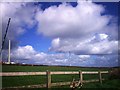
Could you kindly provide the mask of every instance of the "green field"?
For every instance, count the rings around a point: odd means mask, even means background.
[[[45,72],[46,70],[53,71],[80,71],[78,70],[87,71],[98,71],[98,70],[102,71],[111,70],[108,68],[89,68],[73,67],[67,67],[51,66],[21,66],[7,65],[3,65],[2,67],[2,71],[5,72],[40,72],[44,71]],[[42,75],[44,76],[39,75],[41,76],[37,75],[39,76],[12,76],[2,77],[2,86],[3,88],[8,87],[21,86],[30,85],[45,84],[46,82],[46,76]],[[109,80],[109,76],[105,74],[103,75],[101,76],[105,78],[106,78],[106,82],[105,80],[102,85],[98,82],[99,83],[88,83],[84,84],[83,88],[117,88],[120,86],[118,85],[119,79],[115,79]],[[61,82],[72,81],[72,78],[79,78],[79,76],[77,75],[52,75],[52,83],[57,82]],[[84,80],[94,79],[98,79],[98,75],[84,75]],[[64,86],[61,88],[66,88],[70,86]],[[52,87],[55,88],[57,87]]]
[[[53,71],[77,71],[81,70],[86,71],[92,71],[105,70],[110,70],[107,68],[87,68],[75,67],[71,67],[57,66],[23,66],[9,65],[2,65],[2,72],[35,72],[48,71],[46,70]]]

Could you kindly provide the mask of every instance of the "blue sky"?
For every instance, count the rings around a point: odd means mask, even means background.
[[[15,62],[35,64],[55,65],[80,66],[88,66],[99,67],[118,66],[118,31],[117,27],[118,9],[118,3],[113,2],[111,3],[106,2],[108,3],[101,2],[103,3],[83,2],[63,3],[59,2],[59,3],[55,2],[37,3],[30,3],[25,2],[21,3],[2,3],[2,11],[3,9],[2,15],[3,23],[2,21],[3,28],[3,32],[8,19],[10,17],[12,18],[7,38],[6,43],[9,38],[11,41],[15,41],[18,43],[11,43],[17,45],[13,46],[11,52],[11,60]],[[7,54],[7,50],[4,50],[4,53]],[[7,59],[7,57],[4,58]]]

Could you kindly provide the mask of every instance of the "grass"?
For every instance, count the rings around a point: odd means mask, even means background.
[[[119,79],[112,79],[114,80],[109,81],[111,80],[102,81],[104,82],[101,84],[99,82],[93,83],[88,83],[84,84],[82,88],[119,88],[120,87],[119,84]]]
[[[120,80],[118,79],[112,79],[114,80],[109,81],[111,80],[102,81],[104,82],[101,84],[98,82],[93,83],[89,83],[83,84],[82,88],[79,89],[78,87],[76,90],[86,89],[84,90],[89,89],[95,90],[94,89],[96,90],[101,89],[99,90],[104,89],[110,89],[115,90],[120,89],[120,85],[119,84]],[[54,88],[69,88],[69,86],[63,86],[61,87],[51,87]]]
[[[46,70],[53,71],[77,71],[81,70],[86,71],[93,71],[104,70],[108,70],[108,68],[88,68],[74,67],[67,67],[53,66],[22,66],[8,65],[2,65],[2,72],[35,72],[48,71]]]
[[[95,71],[102,70],[100,71],[110,70],[107,68],[101,68],[103,69],[97,68],[89,68],[73,67],[68,67],[46,66],[23,66],[7,65],[3,65],[2,67],[2,71],[5,72],[40,72],[48,70],[51,71],[80,71],[78,70],[87,71]],[[13,76],[2,77],[2,84],[3,86],[1,87],[7,87],[22,86],[29,85],[44,84],[46,83],[46,76],[40,76],[42,75],[38,76],[40,75],[36,76]],[[100,83],[89,83],[84,84],[83,88],[106,88],[104,87],[112,88],[119,87],[118,82],[120,80],[115,79],[117,80],[108,80],[108,75],[105,74],[101,76],[105,78],[109,81],[103,82],[102,86]],[[79,75],[52,75],[52,83],[59,82],[63,82],[72,81],[72,78],[79,78]],[[84,75],[84,80],[94,79],[98,79],[98,75]],[[62,86],[61,88],[69,88],[69,86]],[[52,87],[54,88],[58,88],[60,87]]]
[[[16,77],[12,76],[11,77],[9,76],[5,77],[2,77],[2,84],[3,86],[1,87],[8,87],[21,86],[29,85],[40,84],[45,83],[46,77],[44,76],[14,76]]]

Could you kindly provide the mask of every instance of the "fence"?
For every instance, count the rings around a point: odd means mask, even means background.
[[[102,74],[106,74],[110,72],[106,71],[78,71],[64,72],[59,72],[61,71],[57,72],[53,72],[48,71],[44,72],[6,72],[0,73],[0,76],[16,76],[31,75],[46,75],[47,77],[46,84],[35,85],[27,86],[13,87],[16,88],[20,88],[29,87],[33,88],[38,87],[44,87],[51,88],[53,86],[70,85],[71,82],[63,82],[55,83],[51,83],[51,79],[52,79],[51,75],[59,75],[66,74],[64,75],[74,74],[78,74],[79,75],[79,79],[81,83],[95,82],[99,81],[101,84],[103,79],[104,80],[102,77]],[[89,80],[83,80],[83,78],[84,74],[98,74],[99,75],[99,79]]]

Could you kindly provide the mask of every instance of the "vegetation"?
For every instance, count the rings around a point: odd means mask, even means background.
[[[94,90],[95,89],[99,90],[98,89],[102,90],[100,89],[106,89],[104,88],[109,89],[115,90],[120,89],[119,82],[119,80],[117,79],[113,79],[115,80],[107,80],[102,82],[104,83],[100,84],[99,82],[91,83],[89,83],[83,84],[82,88],[79,89],[78,87],[78,90],[85,89],[86,90],[88,88]],[[61,87],[52,87],[55,88],[69,88],[69,86],[63,86]]]
[[[65,66],[67,67],[63,66],[23,66],[9,65],[2,65],[2,72],[39,72],[43,71],[44,72],[48,70],[51,71],[77,71],[81,70],[86,71],[93,71],[104,70],[108,70],[111,68],[91,68],[77,67],[69,67]]]
[[[23,66],[7,65],[3,65],[2,68],[3,72],[39,72],[48,70],[51,71],[80,71],[78,70],[87,71],[95,71],[102,70],[100,71],[110,70],[110,68],[89,68],[73,67],[68,67],[52,66]],[[3,87],[7,87],[20,86],[30,85],[45,84],[46,82],[46,77],[45,75],[41,76],[42,75],[38,76],[40,75],[36,76],[13,76],[2,77],[2,83]],[[111,73],[111,75],[111,76],[109,76],[105,74],[101,76],[106,79],[108,80],[105,81],[104,81],[102,85],[98,82],[99,83],[88,83],[84,84],[82,88],[117,88],[115,87],[119,88],[118,81],[119,83],[119,78],[114,78],[111,79],[111,78],[112,75],[112,78],[114,75],[114,73]],[[63,82],[72,81],[73,78],[79,78],[79,76],[77,75],[52,75],[52,83],[57,82]],[[95,79],[99,78],[98,77],[98,75],[84,75],[84,80]],[[61,88],[69,88],[69,86],[62,86]],[[55,88],[59,88],[61,87],[52,87]]]

